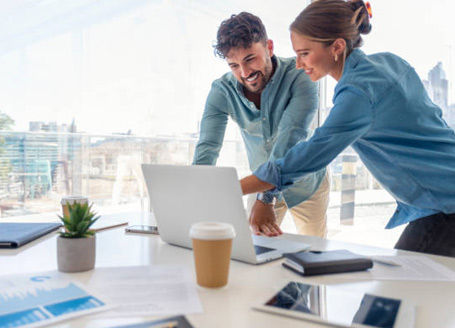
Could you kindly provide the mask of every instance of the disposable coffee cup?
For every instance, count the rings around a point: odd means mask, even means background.
[[[190,237],[192,240],[193,249],[197,280],[198,285],[203,287],[214,288],[225,286],[228,281],[229,270],[232,242],[235,237],[235,231],[232,225],[226,223],[214,222],[199,222],[191,226],[190,231]]]
[[[69,210],[68,205],[72,205],[76,203],[83,204],[87,204],[88,202],[88,198],[83,196],[66,196],[61,199],[62,210],[63,212],[63,216],[69,216]]]

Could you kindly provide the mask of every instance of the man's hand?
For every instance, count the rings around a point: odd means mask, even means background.
[[[273,204],[265,204],[257,199],[251,211],[249,221],[251,226],[254,234],[259,235],[263,234],[267,236],[277,236],[282,234],[280,227],[276,223],[276,217]]]

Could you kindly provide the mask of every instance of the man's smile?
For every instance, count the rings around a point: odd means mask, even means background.
[[[256,81],[260,76],[260,72],[258,71],[252,74],[247,78],[243,79],[249,83],[252,83]]]

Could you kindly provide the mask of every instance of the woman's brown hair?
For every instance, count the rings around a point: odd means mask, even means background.
[[[317,0],[312,3],[301,12],[290,26],[290,30],[316,41],[329,45],[335,40],[342,37],[346,42],[346,50],[347,56],[355,48],[361,47],[363,41],[360,34],[368,34],[371,30],[371,25],[369,21],[369,15],[366,6],[362,0],[356,1],[332,0]]]

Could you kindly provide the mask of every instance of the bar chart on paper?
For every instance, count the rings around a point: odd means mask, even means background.
[[[51,277],[42,276],[38,277],[31,277],[26,283],[19,283],[11,279],[9,284],[6,280],[0,281],[0,286],[5,287],[0,289],[0,328],[27,327],[36,327],[72,317],[99,311],[107,308],[106,303],[99,298],[90,294],[82,287],[70,281],[58,281]]]

